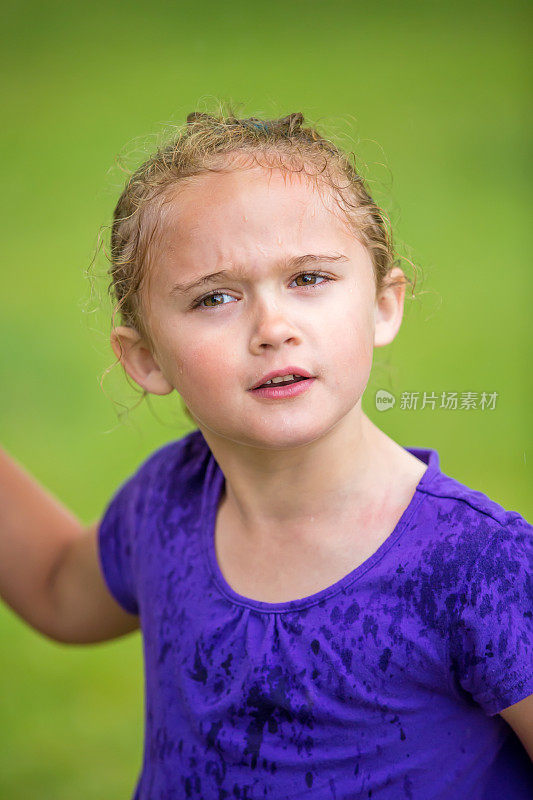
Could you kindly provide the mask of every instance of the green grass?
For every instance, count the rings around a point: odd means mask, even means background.
[[[529,16],[526,3],[382,3],[374,5],[336,0],[230,4],[165,2],[117,4],[32,3],[12,4],[6,14],[1,58],[4,77],[2,147],[3,261],[0,326],[2,342],[1,443],[87,523],[100,516],[116,486],[156,447],[189,431],[175,397],[153,398],[154,417],[146,407],[134,411],[127,425],[119,421],[97,378],[114,359],[108,344],[109,306],[90,300],[84,271],[90,262],[100,224],[107,223],[123,179],[113,160],[123,148],[139,160],[144,139],[151,147],[163,126],[181,121],[204,100],[219,98],[244,102],[243,113],[272,116],[298,110],[338,132],[361,157],[376,197],[390,213],[400,251],[421,267],[420,298],[409,303],[401,332],[393,344],[379,352],[363,405],[372,419],[400,444],[437,448],[444,471],[532,519],[531,476],[529,243],[530,177],[526,170],[531,124],[527,94]],[[0,796],[11,798],[98,800],[131,796],[141,762],[143,713],[142,654],[139,634],[99,646],[67,647],[43,639],[4,606],[0,607],[4,692],[0,715],[4,744],[0,751]],[[372,400],[378,387],[394,391],[498,391],[495,411],[394,410],[378,413]],[[103,385],[112,399],[132,406],[137,398],[116,371]]]

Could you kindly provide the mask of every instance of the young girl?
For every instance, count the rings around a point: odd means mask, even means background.
[[[384,218],[347,155],[293,114],[280,120],[237,119],[232,115],[191,114],[179,137],[143,164],[127,183],[115,211],[111,242],[112,286],[123,324],[112,329],[111,344],[127,373],[148,394],[180,393],[198,430],[155,451],[115,493],[101,521],[86,530],[4,452],[0,485],[1,589],[6,602],[39,631],[60,642],[97,642],[142,629],[146,672],[145,751],[136,800],[295,798],[445,800],[531,797],[533,741],[533,528],[524,518],[442,473],[436,450],[401,447],[370,421],[360,407],[376,348],[392,342],[401,325],[406,278],[397,266]]]

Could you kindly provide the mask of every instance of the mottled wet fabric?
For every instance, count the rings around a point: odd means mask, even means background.
[[[429,466],[394,531],[371,557],[329,588],[307,597],[283,603],[260,602],[235,593],[223,577],[215,556],[214,525],[225,479],[199,430],[154,452],[115,493],[100,525],[99,548],[102,570],[111,593],[127,611],[140,615],[145,659],[145,755],[134,800],[255,800],[259,798],[334,800],[369,798],[376,800],[520,800],[533,797],[532,765],[517,736],[497,713],[533,693],[533,527],[520,516],[442,473],[435,450],[407,448]]]

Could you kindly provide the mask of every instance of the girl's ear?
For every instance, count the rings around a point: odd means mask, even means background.
[[[393,341],[400,327],[403,315],[405,292],[405,275],[399,267],[393,267],[386,277],[384,284],[376,298],[375,307],[375,322],[374,347],[384,346]]]
[[[111,346],[116,356],[128,374],[137,384],[150,393],[158,395],[164,395],[170,393],[174,388],[167,380],[144,339],[134,328],[126,326],[119,326],[112,329],[111,336]]]

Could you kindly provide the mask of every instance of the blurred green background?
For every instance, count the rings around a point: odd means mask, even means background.
[[[155,398],[120,419],[116,413],[135,404],[138,397],[115,368],[100,387],[100,375],[115,361],[108,342],[110,323],[105,277],[92,293],[86,275],[101,225],[108,223],[124,177],[115,161],[121,151],[134,166],[155,145],[162,130],[220,99],[242,103],[242,115],[275,116],[299,110],[359,155],[375,197],[391,216],[399,252],[418,265],[417,299],[408,302],[401,332],[392,346],[379,350],[363,406],[371,418],[400,444],[438,449],[443,471],[532,520],[530,240],[526,232],[531,213],[528,3],[355,2],[306,0],[233,3],[206,2],[42,3],[24,1],[3,6],[2,88],[3,258],[0,327],[2,341],[0,415],[2,444],[87,524],[100,516],[115,489],[155,448],[191,430],[176,397]],[[143,733],[143,679],[140,634],[95,646],[69,646],[53,643],[26,626],[6,605],[0,605],[3,693],[0,711],[0,796],[8,799],[87,800],[131,797],[141,764]],[[399,396],[403,392],[498,392],[494,410],[400,409]],[[394,409],[376,412],[374,397],[380,387],[396,394]],[[92,271],[104,275],[108,264],[100,257]]]

